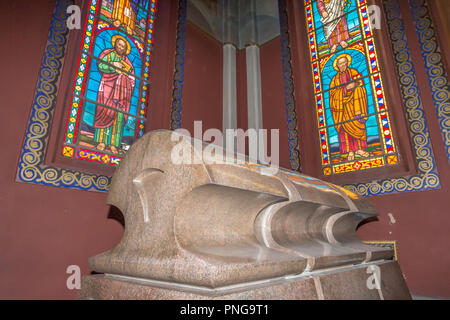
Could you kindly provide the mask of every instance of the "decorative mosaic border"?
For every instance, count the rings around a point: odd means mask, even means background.
[[[411,10],[421,49],[422,56],[425,64],[435,106],[437,115],[441,129],[442,134],[448,160],[450,162],[450,86],[440,49],[438,42],[436,38],[436,34],[426,0],[409,0]]]
[[[44,165],[44,158],[54,110],[56,102],[57,85],[61,72],[63,59],[65,54],[68,32],[66,24],[68,16],[66,12],[67,8],[71,4],[71,0],[57,0],[50,27],[49,34],[40,71],[34,99],[18,167],[16,181],[52,186],[104,192],[109,189],[111,178],[106,176],[91,174]]]
[[[418,170],[418,174],[405,177],[400,177],[378,180],[366,183],[352,184],[343,186],[347,189],[363,196],[373,196],[392,193],[399,193],[424,190],[432,190],[440,188],[440,181],[434,158],[429,134],[422,104],[408,45],[406,38],[403,20],[401,17],[399,5],[397,0],[384,0],[384,9],[387,19],[393,52],[401,89],[402,98],[404,107],[415,155]]]
[[[409,48],[407,43],[403,21],[401,17],[399,5],[397,0],[384,0],[384,10],[387,17],[389,32],[393,49],[396,67],[399,79],[404,107],[416,160],[418,170],[418,174],[407,176],[372,181],[367,183],[363,183],[344,185],[345,188],[362,196],[375,196],[384,194],[397,193],[425,190],[432,190],[440,188],[440,180],[437,171],[426,121],[421,101],[419,89],[417,85],[413,64],[411,60]],[[280,14],[280,19],[285,18],[285,14]],[[278,2],[281,4],[285,1],[281,0]],[[290,64],[286,66],[290,68]]]
[[[186,32],[187,10],[187,0],[179,0],[178,11],[178,18],[177,33],[176,46],[175,69],[172,99],[171,127],[172,131],[181,127],[182,97],[183,93],[184,69],[185,48],[186,40]]]
[[[298,142],[297,119],[292,72],[291,59],[291,53],[289,45],[289,38],[288,19],[286,9],[286,5],[284,0],[278,1],[279,5],[280,36],[281,42],[282,63],[285,97],[287,123],[290,166],[292,170],[301,172],[301,165],[298,147]]]

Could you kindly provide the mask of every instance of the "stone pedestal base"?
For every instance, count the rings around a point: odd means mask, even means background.
[[[149,300],[169,300],[173,299],[180,300],[186,299],[191,300],[217,299],[256,300],[260,299],[289,300],[321,300],[344,299],[368,299],[373,300],[386,299],[411,299],[409,292],[397,262],[393,261],[380,262],[349,267],[335,268],[296,276],[286,277],[213,289],[180,284],[112,275],[92,275],[83,277],[81,290],[79,295],[79,299],[115,299],[124,300],[128,299]],[[369,265],[379,267],[381,284],[379,288],[368,289],[368,278],[374,274],[368,271]],[[375,282],[369,280],[369,284]]]

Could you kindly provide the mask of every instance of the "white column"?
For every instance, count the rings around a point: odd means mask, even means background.
[[[250,128],[258,130],[263,128],[262,117],[262,104],[261,81],[260,54],[258,45],[250,45],[246,47],[247,90],[248,121],[248,128]]]
[[[236,71],[236,47],[232,44],[224,44],[223,49],[223,132],[227,129],[237,129],[237,114]]]
[[[226,140],[226,129],[237,129],[237,95],[236,72],[236,47],[232,44],[228,43],[223,45],[223,126],[222,130],[223,134],[223,147],[227,149],[230,148],[230,151],[235,152],[236,150],[236,142],[234,138],[233,145],[227,145]]]

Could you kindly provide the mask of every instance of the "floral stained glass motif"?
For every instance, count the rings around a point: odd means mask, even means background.
[[[134,141],[143,135],[147,109],[150,66],[154,24],[157,0],[90,0],[74,83],[72,94],[70,112],[68,116],[63,149],[63,156],[112,165],[118,165],[121,159]]]
[[[316,106],[323,175],[331,175],[398,164],[399,159],[393,137],[387,103],[385,99],[383,85],[366,0],[304,0],[305,12]]]

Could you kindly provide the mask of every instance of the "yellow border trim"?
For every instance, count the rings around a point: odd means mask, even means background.
[[[368,244],[388,244],[393,245],[394,249],[394,257],[395,261],[399,262],[398,253],[398,241],[396,240],[370,240],[368,241],[363,241],[363,243]]]

